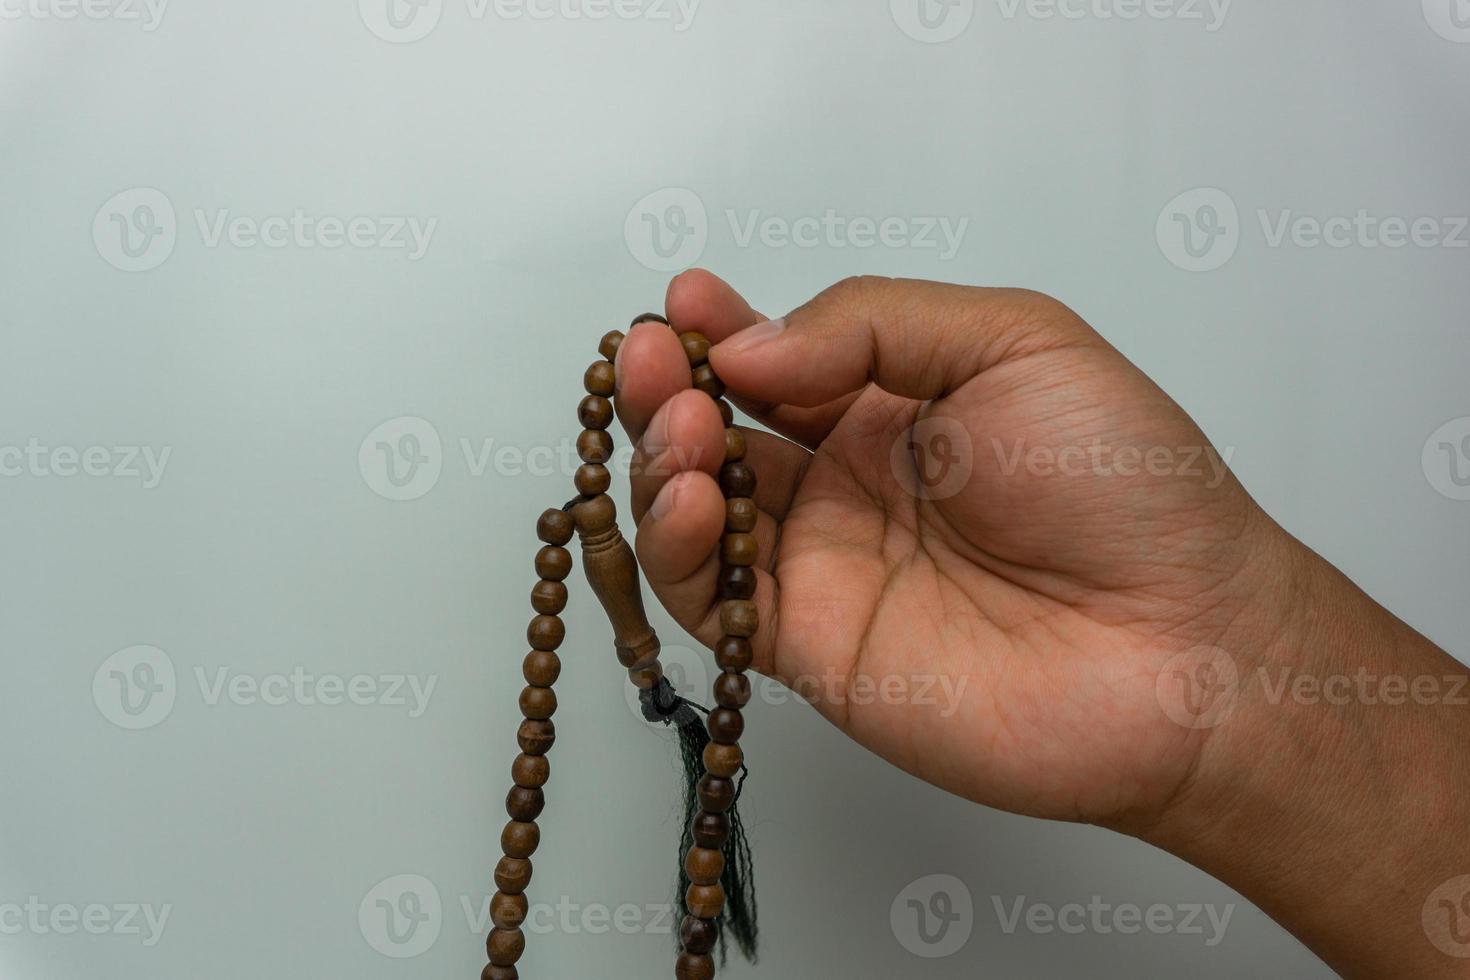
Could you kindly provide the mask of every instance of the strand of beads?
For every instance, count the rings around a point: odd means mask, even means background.
[[[759,622],[754,598],[756,579],[753,567],[758,551],[754,533],[757,511],[753,497],[756,481],[753,469],[744,461],[746,449],[743,433],[733,425],[733,412],[723,397],[726,389],[707,361],[711,343],[698,332],[686,332],[679,337],[691,367],[694,386],[709,395],[719,408],[725,427],[725,459],[718,478],[726,503],[726,523],[721,542],[721,569],[719,575],[720,620],[724,635],[714,650],[721,672],[714,684],[715,705],[708,717],[709,742],[703,757],[705,772],[696,789],[701,808],[692,825],[693,844],[685,858],[685,871],[691,882],[685,896],[688,912],[680,926],[681,951],[676,964],[676,980],[709,980],[716,974],[712,952],[719,939],[719,920],[727,898],[720,882],[725,864],[723,849],[731,829],[728,813],[736,797],[735,777],[743,767],[743,753],[738,743],[745,727],[741,710],[750,698],[750,684],[745,672],[752,660],[751,638]]]
[[[540,831],[536,821],[544,806],[543,788],[549,777],[549,763],[545,755],[555,741],[554,713],[558,702],[552,687],[562,668],[556,650],[564,638],[565,628],[558,614],[565,608],[568,594],[564,582],[572,567],[571,553],[564,547],[572,537],[575,525],[569,514],[555,509],[546,511],[537,522],[537,536],[544,544],[534,560],[539,580],[531,591],[531,602],[536,614],[526,629],[531,650],[523,661],[523,674],[527,684],[518,699],[523,719],[517,735],[521,751],[512,766],[513,786],[505,800],[509,820],[501,834],[503,856],[494,873],[497,890],[489,905],[493,927],[487,939],[488,964],[482,972],[482,980],[519,980],[516,964],[524,950],[525,940],[521,927],[529,910],[525,891],[532,874],[531,856],[539,845]]]

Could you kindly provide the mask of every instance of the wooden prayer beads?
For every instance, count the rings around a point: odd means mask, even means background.
[[[513,785],[504,803],[509,820],[501,835],[503,856],[493,875],[498,889],[490,901],[489,961],[481,980],[516,980],[526,940],[521,928],[530,908],[525,893],[532,876],[531,858],[541,842],[538,823],[551,770],[546,756],[555,741],[556,696],[552,688],[562,669],[556,651],[566,636],[560,614],[567,603],[571,556],[565,545],[579,535],[586,575],[612,625],[617,658],[646,700],[668,689],[659,660],[660,644],[644,612],[636,560],[616,523],[616,508],[608,493],[613,442],[607,431],[612,421],[616,379],[614,361],[625,334],[613,330],[600,339],[598,359],[584,373],[585,398],[576,407],[582,429],[575,442],[582,462],[573,479],[578,496],[564,508],[545,511],[536,524],[542,546],[534,562],[539,581],[531,588],[533,615],[526,632],[530,649],[521,666],[526,683],[518,700],[524,719],[516,735],[521,750],[512,767]],[[708,742],[702,754],[704,773],[695,790],[699,808],[688,828],[693,844],[683,858],[689,885],[683,897],[688,910],[679,927],[680,949],[675,967],[676,980],[711,980],[727,897],[721,882],[728,863],[723,849],[731,834],[731,812],[745,758],[738,743],[745,727],[741,710],[750,698],[751,638],[759,628],[753,566],[757,563],[755,473],[746,461],[745,435],[733,425],[733,411],[723,399],[725,387],[708,362],[710,341],[695,331],[677,336],[689,363],[693,386],[714,399],[726,428],[719,484],[726,499],[726,523],[720,546],[718,593],[723,639],[716,644],[715,657],[721,672],[714,684],[714,705],[707,718]],[[633,323],[668,322],[649,313]]]

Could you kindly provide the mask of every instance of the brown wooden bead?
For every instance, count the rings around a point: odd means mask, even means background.
[[[739,497],[753,497],[756,486],[756,477],[753,469],[743,461],[725,463],[720,470],[719,481],[723,493],[726,498]]]
[[[586,395],[578,405],[577,416],[580,423],[585,429],[602,430],[607,429],[613,420],[614,414],[611,402],[605,397],[598,395]]]
[[[498,891],[491,899],[489,907],[491,920],[495,927],[506,929],[518,929],[524,922],[528,912],[528,901],[524,893],[513,895]]]
[[[618,350],[625,336],[622,331],[614,330],[605,334],[601,339],[598,350],[600,355],[610,362],[614,361]]]
[[[744,671],[750,667],[753,657],[753,649],[748,638],[725,636],[715,646],[715,657],[717,665],[724,671]]]
[[[554,651],[565,638],[565,625],[559,617],[545,614],[535,616],[530,622],[527,629],[527,639],[534,650]]]
[[[564,547],[549,545],[543,547],[538,551],[535,561],[535,569],[538,575],[543,579],[555,582],[561,582],[570,574],[572,563],[570,552]]]
[[[689,849],[684,862],[684,869],[692,883],[705,885],[719,883],[725,864],[725,859],[722,850],[697,846]]]
[[[722,744],[733,744],[739,741],[744,729],[744,722],[742,714],[739,710],[725,708],[716,708],[710,712],[708,719],[708,728],[711,739]]]
[[[680,945],[685,953],[700,955],[711,952],[719,939],[719,924],[717,920],[700,918],[696,916],[686,915],[681,922],[680,931]]]
[[[628,675],[631,682],[637,688],[641,690],[654,688],[663,676],[663,669],[661,664],[656,661],[649,666],[642,668],[630,669]]]
[[[716,404],[721,414],[723,425],[728,428],[732,425],[734,421],[733,410],[729,403],[722,399],[716,399]]]
[[[532,878],[532,863],[524,858],[507,857],[501,858],[493,876],[499,891],[509,894],[522,894]]]
[[[537,535],[540,540],[549,545],[562,546],[570,541],[575,529],[574,522],[570,514],[560,509],[552,508],[543,512],[537,523]]]
[[[617,507],[611,496],[604,493],[581,501],[573,509],[573,516],[577,523],[579,533],[584,538],[602,533],[614,527],[616,523]],[[589,578],[596,572],[595,564],[589,561],[585,570]],[[584,559],[589,557],[584,550]]]
[[[519,974],[516,966],[504,966],[491,963],[482,969],[481,980],[519,980]]]
[[[717,918],[724,909],[725,897],[723,889],[719,884],[702,885],[691,884],[686,892],[686,903],[690,913],[700,918]]]
[[[750,680],[742,673],[726,672],[717,677],[713,686],[715,700],[720,707],[736,709],[744,707],[749,701],[751,694]]]
[[[615,387],[615,369],[611,362],[605,360],[592,363],[587,369],[584,375],[584,388],[589,394],[604,397],[613,396]]]
[[[524,717],[534,719],[548,719],[552,717],[557,707],[557,699],[555,693],[551,688],[531,685],[524,688],[520,695],[519,702],[520,709]]]
[[[497,927],[492,929],[487,940],[487,950],[492,964],[499,966],[513,966],[524,952],[525,938],[520,929],[505,929]]]
[[[584,429],[579,435],[577,441],[578,456],[586,463],[604,464],[611,459],[614,449],[612,437],[604,430]]]
[[[531,590],[531,603],[536,612],[548,615],[554,615],[559,613],[565,608],[568,597],[568,590],[564,583],[547,580],[540,580]]]
[[[545,785],[549,778],[549,763],[544,755],[533,755],[522,753],[513,761],[512,772],[513,782],[518,786],[529,788],[539,788]]]
[[[529,858],[539,846],[540,834],[539,826],[534,822],[518,821],[512,820],[506,824],[501,836],[502,850],[506,856],[520,858]]]
[[[698,781],[697,792],[700,803],[705,811],[715,813],[725,813],[734,802],[735,785],[732,779],[706,774]]]
[[[520,786],[513,786],[507,795],[506,804],[507,813],[512,819],[520,821],[533,821],[541,814],[545,804],[543,789]]]
[[[578,492],[585,496],[594,496],[605,493],[609,489],[611,481],[610,474],[605,465],[594,463],[587,463],[578,468],[574,476],[574,483]]]
[[[631,326],[636,326],[641,323],[648,322],[655,322],[666,326],[670,325],[668,320],[661,315],[651,312],[648,312],[637,315],[631,322]]]
[[[754,565],[758,556],[758,546],[753,533],[733,532],[723,535],[721,543],[721,558],[723,563],[730,566],[748,567]]]
[[[518,745],[523,753],[534,756],[545,755],[555,742],[555,726],[551,720],[524,719],[517,732]]]
[[[753,499],[746,497],[736,497],[726,500],[726,531],[746,533],[754,531],[758,517],[758,510]]]
[[[746,443],[744,435],[738,428],[730,427],[725,429],[725,458],[727,462],[731,462],[743,460],[746,454]]]
[[[528,684],[540,687],[551,687],[559,676],[562,664],[556,653],[550,651],[532,650],[523,661],[523,675]]]
[[[743,752],[738,744],[727,745],[711,742],[706,745],[703,754],[703,760],[706,771],[713,775],[728,778],[738,774],[743,764]]]
[[[756,605],[752,600],[728,599],[721,602],[720,619],[723,631],[728,635],[743,637],[753,636],[758,628],[758,614]]]
[[[679,339],[691,367],[697,367],[706,363],[711,345],[707,337],[696,331],[689,331],[679,335]]]
[[[692,952],[684,952],[679,954],[676,963],[675,980],[713,980],[715,973],[715,964],[712,956],[707,954],[696,954]]]
[[[720,599],[749,599],[756,594],[757,577],[754,569],[746,566],[725,565],[721,568],[718,578]]]
[[[729,823],[727,816],[720,812],[699,811],[694,817],[691,826],[693,839],[699,846],[715,849],[721,849],[728,837]]]
[[[692,372],[693,387],[704,392],[713,399],[721,399],[725,393],[726,389],[724,384],[715,373],[712,367],[706,363],[694,368]]]

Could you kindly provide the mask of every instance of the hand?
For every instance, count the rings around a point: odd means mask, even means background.
[[[1319,676],[1363,664],[1440,672],[1460,666],[1387,614],[1271,521],[1227,470],[1225,459],[1177,404],[1065,306],[1032,292],[865,278],[845,281],[773,324],[715,276],[696,270],[672,281],[666,303],[671,325],[637,324],[618,351],[618,415],[637,445],[632,493],[639,560],[654,592],[679,623],[707,645],[720,639],[715,581],[724,507],[714,476],[724,459],[723,424],[710,400],[694,390],[676,331],[699,330],[716,343],[709,360],[741,408],[776,434],[744,429],[749,459],[759,478],[756,668],[793,687],[853,738],[913,774],[986,805],[1037,816],[1094,822],[1151,840],[1233,883],[1342,970],[1374,974],[1412,961],[1394,950],[1413,939],[1417,976],[1454,965],[1427,941],[1412,898],[1450,876],[1441,825],[1470,807],[1470,782],[1459,754],[1470,729],[1464,711],[1344,712],[1335,715],[1271,703],[1251,681],[1284,665]],[[1417,794],[1433,793],[1417,828],[1364,786],[1364,757]],[[1402,893],[1391,932],[1363,930],[1360,910],[1390,892]],[[1427,787],[1400,774],[1429,758],[1463,775]],[[936,676],[947,697],[905,697]],[[1335,888],[1344,905],[1317,902],[1325,888]],[[849,697],[856,690],[897,692],[898,697]],[[1383,846],[1390,825],[1403,846]]]

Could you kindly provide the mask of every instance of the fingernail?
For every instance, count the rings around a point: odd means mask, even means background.
[[[785,317],[756,324],[745,329],[727,339],[719,345],[723,350],[733,353],[740,353],[751,349],[774,338],[784,331],[787,325]]]
[[[678,476],[672,479],[662,488],[652,504],[649,513],[656,520],[661,520],[670,514],[676,505],[678,496],[683,482]]]

